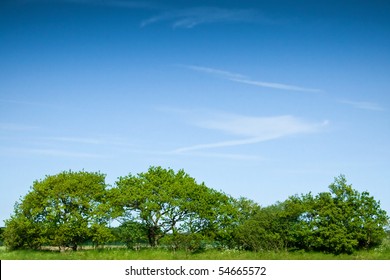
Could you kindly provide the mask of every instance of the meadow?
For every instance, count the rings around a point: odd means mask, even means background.
[[[147,248],[137,251],[120,248],[84,249],[76,251],[67,251],[63,252],[44,250],[37,251],[31,250],[21,250],[9,251],[4,247],[0,247],[0,259],[3,260],[390,260],[390,248],[387,246],[383,246],[370,250],[362,250],[349,254],[341,254],[337,255],[326,253],[298,251],[293,252],[285,251],[279,251],[255,252],[236,250],[207,250],[196,253],[191,253],[184,250],[174,251],[163,249],[155,249]]]

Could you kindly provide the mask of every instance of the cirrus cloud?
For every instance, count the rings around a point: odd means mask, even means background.
[[[340,100],[341,103],[347,104],[352,106],[357,109],[367,110],[372,111],[384,111],[384,108],[379,105],[379,104],[371,102],[363,101],[358,101],[344,100]]]
[[[141,22],[141,27],[165,21],[170,22],[173,28],[193,28],[199,25],[204,24],[230,22],[248,22],[267,21],[258,11],[250,9],[229,9],[213,7],[194,7],[185,9],[168,11],[147,19]]]
[[[241,74],[213,68],[200,66],[188,65],[183,66],[194,71],[201,72],[218,77],[229,80],[235,82],[254,86],[259,87],[275,89],[291,91],[309,92],[316,93],[322,92],[322,90],[313,88],[308,88],[300,86],[272,82],[268,82],[253,80],[246,76]]]
[[[324,121],[320,123],[313,123],[290,115],[286,115],[270,117],[252,117],[237,115],[219,115],[212,119],[204,120],[196,123],[197,126],[203,128],[223,132],[240,138],[236,139],[209,143],[204,143],[178,148],[173,152],[182,153],[198,150],[217,148],[237,146],[259,143],[293,135],[307,133],[311,133],[317,131],[322,127],[328,125],[328,121]]]

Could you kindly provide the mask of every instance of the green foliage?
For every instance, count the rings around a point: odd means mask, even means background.
[[[368,192],[359,193],[351,187],[353,186],[347,184],[344,176],[340,176],[329,186],[330,194],[320,194],[317,199],[319,204],[316,209],[318,218],[314,226],[319,225],[323,230],[314,234],[321,239],[329,239],[323,245],[323,249],[336,253],[350,253],[354,250],[359,249],[367,249],[379,245],[385,236],[384,226],[387,224],[387,216],[385,211],[380,208],[380,204],[371,197]]]
[[[260,210],[253,216],[249,219],[245,221],[237,228],[236,235],[236,239],[238,243],[241,248],[258,252],[258,251],[262,251],[279,250],[283,248],[283,241],[280,235],[278,225],[278,212],[272,207],[268,207]]]
[[[26,217],[18,212],[18,204],[16,204],[15,209],[16,214],[9,219],[4,222],[6,227],[3,234],[4,241],[4,245],[11,250],[13,250],[25,248],[38,249],[41,245],[43,241],[42,235],[42,230],[39,226],[35,224]]]
[[[4,245],[3,244],[4,238],[3,239],[3,234],[5,230],[5,227],[0,227],[0,246]]]
[[[91,241],[94,247],[100,247],[112,241],[119,242],[130,248],[141,249],[141,244],[149,243],[152,248],[161,245],[174,251],[201,252],[207,247],[232,250],[241,249],[257,252],[312,251],[340,254],[351,254],[358,250],[377,248],[388,253],[389,218],[378,202],[367,192],[359,193],[348,184],[344,176],[337,177],[329,187],[329,191],[320,193],[315,196],[311,194],[291,196],[286,200],[267,207],[261,207],[251,200],[242,197],[237,199],[198,183],[181,169],[177,172],[159,167],[150,167],[147,172],[118,178],[115,187],[108,190],[105,181],[105,175],[99,173],[77,172],[65,172],[34,182],[30,192],[15,205],[14,213],[5,223],[6,227],[2,233],[5,246],[10,249],[38,249],[44,246],[55,246],[63,249],[67,247],[76,250],[81,245]],[[122,223],[115,229],[107,228],[107,222],[115,218]]]
[[[387,216],[385,211],[380,208],[380,204],[371,197],[368,192],[360,193],[347,184],[345,177],[341,175],[329,186],[329,192],[320,193],[314,198],[310,196],[294,197],[289,199],[286,203],[290,208],[293,206],[300,208],[298,221],[292,229],[290,226],[290,233],[293,230],[298,233],[293,240],[294,245],[298,248],[302,249],[329,252],[336,254],[345,253],[349,254],[356,250],[363,249],[368,249],[379,245],[385,237],[385,227],[387,223]]]
[[[113,240],[114,240],[114,236],[111,231],[107,226],[103,224],[99,224],[95,223],[90,227],[90,231],[89,233],[92,243],[96,248],[100,246],[102,246]]]
[[[187,252],[192,252],[190,253],[199,252],[205,250],[206,242],[207,238],[201,234],[199,233],[176,233],[174,234],[169,234],[163,237],[161,241],[161,243],[174,251],[180,250],[184,250]]]
[[[125,244],[127,248],[131,249],[136,248],[134,249],[139,249],[141,244],[149,242],[147,240],[147,234],[148,230],[146,226],[143,224],[138,222],[132,221],[126,221],[120,225],[115,231],[115,235],[117,240]]]
[[[381,209],[379,203],[366,192],[360,193],[347,184],[345,177],[341,175],[329,187],[329,192],[323,192],[314,197],[310,193],[305,195],[291,197],[285,201],[259,210],[237,228],[236,233],[237,244],[242,248],[256,251],[288,249],[293,250],[319,251],[337,254],[345,253],[350,254],[356,250],[369,249],[380,245],[386,235],[385,228],[388,223],[386,212]]]
[[[30,248],[38,248],[44,244],[52,246],[69,247],[76,251],[78,245],[92,237],[100,242],[103,237],[98,235],[104,232],[101,227],[104,226],[109,217],[104,205],[106,201],[106,192],[105,175],[99,173],[77,172],[68,171],[52,176],[48,176],[43,180],[34,182],[31,190],[15,207],[15,214],[6,222],[5,243],[9,248],[14,249],[25,247]],[[104,235],[108,236],[105,231]]]
[[[258,251],[276,251],[295,248],[301,248],[300,244],[306,244],[305,239],[307,231],[302,223],[302,213],[307,213],[308,202],[312,200],[311,195],[310,194],[300,197],[292,197],[284,202],[275,204],[264,208],[257,207],[257,209],[243,221],[237,229],[235,235],[238,247],[249,250]]]
[[[213,240],[222,247],[234,247],[234,231],[239,222],[238,223],[239,215],[239,210],[236,205],[236,200],[230,196],[226,195],[226,194],[209,189],[209,194],[202,210],[202,215],[198,216],[192,223],[198,225],[198,230],[191,230],[190,233],[199,233],[211,240]]]
[[[203,184],[197,184],[194,178],[191,177],[182,170],[180,170],[176,173],[171,169],[164,169],[160,167],[150,167],[146,173],[141,173],[136,176],[130,174],[125,177],[120,177],[116,184],[118,186],[111,191],[111,198],[117,215],[129,220],[138,220],[146,226],[148,241],[151,246],[157,246],[160,239],[169,233],[173,234],[186,232],[191,233],[206,231],[214,224],[218,222],[216,207],[218,207],[220,199],[223,195],[208,188]]]

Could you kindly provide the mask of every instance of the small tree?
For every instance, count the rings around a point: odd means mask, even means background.
[[[138,222],[133,221],[129,220],[124,222],[118,227],[116,228],[115,233],[117,240],[125,244],[127,248],[131,249],[135,248],[136,249],[140,248],[141,244],[143,243],[147,243],[147,229],[145,225]]]
[[[3,234],[4,244],[8,249],[13,250],[25,248],[37,249],[41,246],[43,242],[42,233],[42,229],[38,227],[38,225],[33,223],[33,222],[23,215],[22,215],[18,209],[19,204],[15,204],[15,214],[9,219],[5,221],[5,228]]]
[[[90,231],[90,236],[93,246],[96,248],[105,244],[111,241],[113,241],[114,237],[111,230],[103,224],[98,224],[96,223],[91,226]]]
[[[341,175],[329,186],[330,193],[322,193],[317,196],[316,215],[316,220],[313,221],[313,229],[319,228],[313,232],[317,239],[323,241],[319,246],[328,251],[336,253],[350,253],[355,250],[372,248],[380,244],[385,236],[385,228],[388,218],[386,212],[380,208],[380,205],[367,191],[360,193],[352,188],[352,185],[347,184],[345,176]]]
[[[274,251],[279,250],[283,248],[283,239],[280,233],[280,229],[278,226],[279,220],[279,209],[274,206],[270,206],[265,208],[259,209],[256,213],[247,220],[242,223],[236,230],[236,239],[239,246],[244,249],[255,251],[268,251],[272,250]]]
[[[61,248],[68,247],[76,250],[79,245],[92,237],[96,240],[99,233],[108,234],[99,227],[104,226],[109,218],[105,204],[106,200],[106,192],[105,175],[99,173],[77,172],[68,171],[52,176],[48,176],[43,180],[34,182],[30,191],[15,207],[15,212],[13,216],[5,222],[6,226],[4,237],[5,237],[5,243],[9,248],[14,249],[23,247],[34,248],[38,248],[44,244],[61,247]]]

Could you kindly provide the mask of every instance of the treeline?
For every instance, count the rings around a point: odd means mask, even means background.
[[[163,245],[173,250],[184,249],[191,251],[201,250],[208,246],[220,248],[231,248],[256,251],[273,250],[297,250],[318,251],[334,253],[351,253],[356,250],[367,249],[380,245],[386,234],[388,219],[386,212],[380,208],[380,204],[367,192],[360,193],[348,185],[344,176],[337,177],[329,187],[329,191],[313,196],[311,193],[299,196],[291,196],[286,200],[264,208],[247,198],[234,198],[222,192],[209,188],[203,183],[199,183],[182,170],[176,171],[159,167],[150,167],[147,172],[121,177],[115,182],[115,186],[111,187],[105,184],[105,174],[82,171],[78,172],[66,171],[34,182],[30,190],[15,206],[13,215],[6,221],[3,235],[4,245],[13,250],[24,248],[39,249],[45,246],[54,246],[61,249],[68,248],[75,250],[81,245],[90,242],[96,246],[116,241],[120,242],[130,248],[135,248],[146,242],[152,247]],[[113,229],[109,226],[114,219],[121,224]]]

